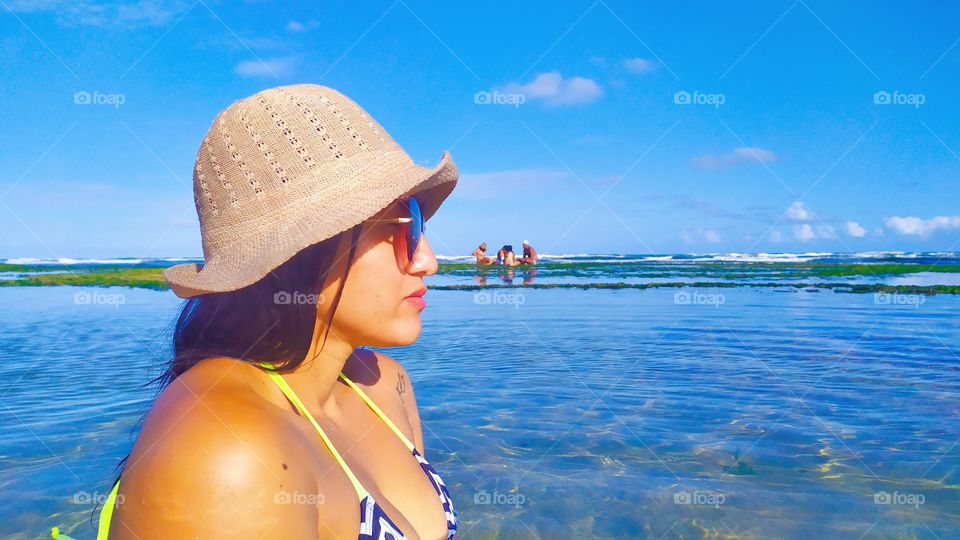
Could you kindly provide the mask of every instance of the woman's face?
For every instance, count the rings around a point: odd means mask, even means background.
[[[421,331],[420,306],[406,297],[425,288],[423,277],[434,274],[437,269],[437,261],[426,235],[422,235],[411,261],[407,254],[407,229],[411,224],[368,221],[363,224],[352,264],[335,314],[330,333],[357,346],[385,347],[409,345],[417,339]],[[318,314],[325,322],[329,316],[329,306],[335,296],[344,272],[350,247],[350,234],[345,234],[338,250],[338,260],[331,271],[332,280],[325,285],[322,294],[325,301],[318,308]],[[372,219],[409,217],[409,211],[404,203],[397,200]]]

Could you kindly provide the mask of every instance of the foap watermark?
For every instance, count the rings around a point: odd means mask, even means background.
[[[90,91],[78,91],[74,93],[74,105],[109,105],[118,108],[125,103],[126,99],[125,95],[118,93],[114,94],[102,93],[98,91],[88,92]]]
[[[324,303],[324,294],[305,293],[297,291],[279,291],[274,294],[274,303],[280,305],[296,305],[307,304],[318,305]]]
[[[924,93],[904,93],[897,91],[890,92],[881,90],[873,94],[873,103],[876,105],[903,105],[912,106],[917,109],[927,101]]]
[[[525,94],[519,93],[505,93],[494,90],[495,91],[481,91],[475,92],[473,96],[474,104],[479,105],[504,105],[513,106],[516,108],[525,103],[526,99]]]
[[[290,492],[290,491],[281,490],[274,493],[273,501],[275,504],[292,505],[304,505],[320,507],[325,501],[325,496],[320,493],[305,493],[297,491]]]
[[[690,92],[690,91],[681,90],[674,93],[673,99],[674,105],[703,105],[712,106],[717,109],[724,104],[726,100],[725,94],[719,93],[704,93],[697,91]]]
[[[116,293],[105,293],[97,291],[87,292],[89,291],[83,291],[73,294],[73,300],[74,304],[79,305],[106,305],[116,307],[124,304],[126,299],[124,294]]]
[[[673,494],[674,504],[683,505],[712,506],[718,508],[725,503],[725,496],[722,492],[706,491],[697,490],[693,491],[682,490]]]
[[[94,504],[101,506],[103,506],[109,497],[109,493],[79,491],[73,494],[71,498],[71,504],[84,505],[86,506]],[[115,499],[115,504],[122,505],[124,501],[124,495],[118,493]]]
[[[474,494],[474,504],[512,505],[518,508],[527,502],[527,497],[518,492],[503,493],[496,490],[490,492],[482,488]]]
[[[878,505],[898,505],[913,506],[916,508],[925,503],[925,497],[923,494],[909,493],[904,493],[897,491],[891,493],[884,491],[874,492],[874,503]]]
[[[717,308],[721,305],[725,303],[725,295],[718,293],[705,293],[698,291],[690,292],[686,291],[675,292],[673,300],[675,305],[711,305]]]
[[[916,308],[925,303],[926,299],[925,295],[915,294],[907,294],[884,292],[878,292],[874,294],[874,304],[879,305],[886,305],[909,306]]]
[[[474,303],[484,305],[512,305],[516,308],[525,303],[525,295],[521,293],[507,293],[496,291],[479,291],[474,294]]]

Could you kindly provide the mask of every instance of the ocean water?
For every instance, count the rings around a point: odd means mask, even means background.
[[[412,346],[387,351],[406,365],[417,393],[424,429],[426,454],[449,486],[459,515],[461,538],[956,538],[960,522],[960,296],[904,296],[903,301],[878,301],[877,295],[746,287],[626,290],[514,289],[428,292],[422,337]],[[127,453],[155,391],[142,385],[157,375],[169,351],[165,333],[181,302],[170,292],[120,288],[0,287],[0,487],[0,538],[42,538],[54,524],[79,539],[93,538],[92,511],[109,490],[117,461]]]
[[[506,267],[495,265],[478,269],[472,256],[438,255],[439,269],[431,283],[436,286],[511,286],[529,284],[549,285],[568,284],[598,285],[602,284],[711,283],[747,285],[845,284],[932,285],[960,286],[960,252],[919,252],[885,251],[839,253],[821,252],[787,253],[624,254],[544,254],[536,266]],[[203,263],[202,259],[179,258],[48,259],[24,258],[3,259],[1,264],[30,265],[29,269],[0,272],[0,282],[38,273],[50,274],[93,270],[106,267],[137,268],[157,268],[183,263]],[[839,265],[859,265],[854,275],[818,272]],[[883,269],[884,265],[916,266],[916,272],[904,274]],[[931,266],[942,267],[937,271],[923,271]]]

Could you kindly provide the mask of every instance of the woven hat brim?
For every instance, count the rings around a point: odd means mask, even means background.
[[[378,213],[400,197],[417,194],[425,221],[430,219],[453,190],[458,180],[458,171],[448,152],[444,152],[438,164],[433,169],[413,164],[404,152],[387,152],[375,158],[356,164],[355,177],[361,179],[340,197],[300,198],[292,201],[284,216],[266,215],[242,224],[245,236],[238,235],[238,241],[231,244],[202,264],[182,264],[169,267],[163,271],[164,278],[178,297],[188,298],[203,294],[237,290],[256,282],[304,248],[347,230]],[[383,170],[392,171],[387,177],[382,174]],[[252,236],[248,231],[261,231]]]

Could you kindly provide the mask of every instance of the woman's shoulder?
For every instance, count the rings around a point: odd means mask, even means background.
[[[412,383],[402,363],[382,352],[358,348],[350,357],[344,367],[344,373],[364,391],[414,444],[422,452],[422,429]]]
[[[169,384],[154,403],[124,468],[115,520],[175,531],[178,527],[207,528],[201,536],[230,536],[229,531],[256,530],[271,526],[271,536],[279,529],[296,537],[298,533],[315,534],[317,523],[316,507],[304,505],[275,506],[283,492],[310,494],[318,491],[314,475],[296,469],[310,462],[300,445],[283,443],[292,439],[281,409],[267,400],[256,382],[259,378],[250,376],[256,368],[238,361],[212,359],[199,364]],[[263,513],[253,513],[248,510],[257,507],[277,510],[265,524]],[[187,518],[199,514],[207,515],[207,522]],[[281,521],[274,520],[272,516],[284,516]]]
[[[225,358],[212,358],[200,362],[175,379],[159,394],[146,418],[140,437],[149,436],[157,432],[165,434],[165,441],[171,440],[170,435],[211,437],[206,433],[212,433],[214,429],[228,429],[238,432],[283,429],[284,422],[278,422],[286,411],[277,397],[278,392],[261,369],[243,361]],[[196,434],[191,430],[207,426],[210,430],[199,429]]]

